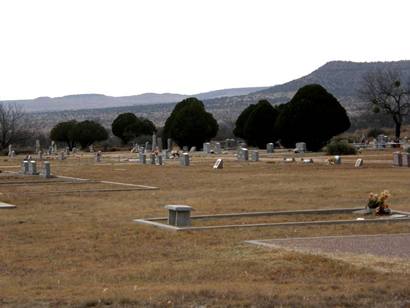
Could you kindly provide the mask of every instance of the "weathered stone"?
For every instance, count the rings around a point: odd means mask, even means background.
[[[300,153],[306,152],[306,143],[304,142],[298,142],[297,144],[296,142],[296,147],[295,151],[299,152]]]
[[[255,162],[259,161],[259,152],[254,150],[254,151],[251,152],[251,160]]]
[[[183,166],[189,166],[190,164],[190,158],[188,153],[183,153],[180,158],[180,164]]]
[[[50,163],[49,161],[45,161],[43,167],[43,171],[41,175],[46,178],[50,178],[51,176],[51,170]]]
[[[360,158],[356,160],[355,165],[356,168],[362,167],[364,163],[363,159]]]
[[[166,205],[165,208],[168,209],[169,213],[168,218],[168,224],[173,226],[182,227],[191,226],[191,215],[192,207],[185,205]]]
[[[221,145],[218,141],[216,144],[215,142],[215,153],[219,155],[219,153],[220,155],[222,151],[221,149]]]
[[[268,143],[266,147],[267,151],[267,153],[273,153],[274,151],[274,144],[272,143]]]

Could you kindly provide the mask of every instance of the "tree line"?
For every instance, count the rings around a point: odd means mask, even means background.
[[[274,106],[266,100],[262,100],[245,108],[236,120],[233,132],[235,136],[244,140],[248,145],[265,148],[267,143],[276,142],[287,148],[294,147],[296,142],[306,142],[309,150],[316,151],[321,149],[334,136],[346,131],[351,125],[349,118],[345,110],[334,96],[321,86],[317,84],[310,84],[299,89],[288,103]],[[219,126],[212,114],[206,111],[203,102],[193,97],[184,100],[175,105],[163,128],[157,129],[150,119],[139,117],[132,113],[124,113],[117,116],[112,123],[111,132],[125,145],[141,136],[147,136],[157,132],[165,144],[167,138],[171,138],[177,145],[200,148],[204,142],[208,141],[216,136]],[[390,117],[394,124],[396,139],[400,137],[401,127],[410,110],[410,82],[405,83],[399,71],[374,71],[364,76],[359,93],[364,100],[369,102],[369,110],[382,113]],[[51,140],[66,143],[70,149],[78,145],[84,148],[96,142],[106,141],[110,134],[103,126],[96,121],[88,120],[80,122],[72,120],[59,123],[52,128],[49,136]],[[23,137],[28,139],[27,118],[24,112],[15,106],[8,104],[0,104],[0,148],[4,149],[11,143],[18,142]]]

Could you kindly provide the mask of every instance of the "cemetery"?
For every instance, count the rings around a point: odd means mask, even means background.
[[[398,298],[407,297],[410,262],[407,252],[410,221],[408,189],[409,168],[398,168],[397,148],[369,148],[356,155],[327,155],[322,152],[309,152],[303,143],[290,149],[276,148],[269,144],[263,149],[222,141],[205,143],[203,149],[163,149],[152,152],[152,144],[137,145],[130,151],[105,152],[98,148],[62,152],[54,148],[40,156],[10,155],[3,158],[0,165],[0,231],[3,250],[0,260],[1,276],[1,290],[8,295],[6,301],[21,304],[31,301],[83,306],[114,305],[173,305],[205,303],[212,296],[228,299],[215,304],[237,303],[243,305],[274,305],[276,301],[293,305],[305,297],[313,279],[321,294],[309,300],[315,305],[343,302],[347,304],[373,304],[384,299],[383,294],[375,295],[370,286],[388,291]],[[271,297],[273,283],[276,296]],[[385,240],[387,249],[380,248]],[[19,290],[24,287],[24,296]]]

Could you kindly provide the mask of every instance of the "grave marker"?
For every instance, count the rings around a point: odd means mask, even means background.
[[[215,163],[214,164],[213,169],[223,169],[224,162],[223,159],[217,159]]]
[[[266,147],[267,151],[267,153],[273,153],[274,151],[274,144],[272,143],[268,143]]]
[[[256,162],[259,161],[259,152],[255,150],[256,151],[252,151],[251,153],[251,157],[252,161]]]
[[[189,154],[187,153],[183,153],[180,158],[180,164],[183,166],[188,166],[190,165],[190,161]]]
[[[45,161],[44,164],[43,168],[42,177],[46,178],[50,178],[51,176],[51,172],[50,163],[49,161]]]
[[[363,159],[360,158],[356,160],[355,167],[357,168],[362,167],[364,162]]]
[[[396,166],[400,166],[398,167],[402,166],[402,154],[399,152],[394,152],[393,155],[393,165]]]

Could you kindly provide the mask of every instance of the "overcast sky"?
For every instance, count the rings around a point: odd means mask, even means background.
[[[0,0],[0,99],[34,98],[40,96],[61,96],[69,94],[96,93],[119,96],[148,92],[189,94],[225,88],[256,86],[271,86],[304,76],[330,60],[370,61],[387,61],[410,59],[409,6],[408,1],[287,0],[278,1],[206,0],[110,0]]]

